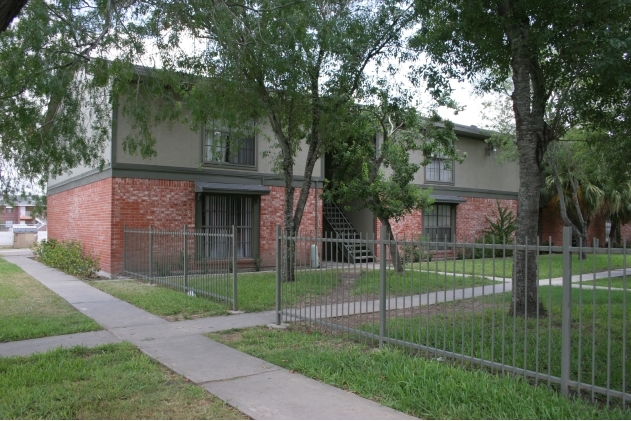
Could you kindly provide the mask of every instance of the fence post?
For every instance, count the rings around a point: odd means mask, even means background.
[[[572,288],[571,284],[572,276],[572,265],[570,249],[572,242],[572,234],[571,227],[566,227],[563,227],[563,266],[562,303],[562,315],[561,338],[562,342],[561,357],[561,378],[560,380],[561,392],[566,395],[570,394],[568,386],[570,374],[571,330],[571,298]]]
[[[234,224],[232,227],[232,270],[233,280],[232,278],[233,284],[233,311],[237,311],[238,306],[237,305],[238,296],[237,283],[237,242],[236,227]]]
[[[379,310],[379,346],[382,347],[383,345],[385,333],[386,313],[386,238],[386,227],[382,225],[380,229],[380,240],[379,244],[380,250],[380,275]]]
[[[276,294],[276,324],[281,326],[281,268],[282,262],[281,255],[282,251],[281,234],[281,229],[280,225],[277,225],[276,234]]]
[[[153,285],[153,227],[154,226],[150,225],[149,230],[149,277],[150,285]]]
[[[184,282],[185,292],[189,293],[188,280],[187,255],[188,250],[187,241],[187,226],[185,223],[184,228],[183,238],[184,240],[184,255],[183,262]]]
[[[125,274],[127,270],[127,258],[126,254],[127,248],[127,234],[126,225],[124,225],[123,237],[123,273]]]

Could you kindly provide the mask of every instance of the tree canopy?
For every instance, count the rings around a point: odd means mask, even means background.
[[[107,61],[108,53],[114,48],[121,52],[127,44],[124,27],[129,4],[121,1],[89,2],[74,0],[53,1],[31,0],[11,26],[0,35],[0,161],[3,193],[11,195],[19,185],[20,180],[40,180],[42,185],[49,176],[58,175],[80,164],[104,164],[101,151],[105,142],[110,139],[111,117],[109,98],[113,66]]]
[[[520,183],[516,239],[519,244],[533,243],[537,239],[540,185],[543,157],[551,140],[560,138],[568,128],[563,124],[572,118],[588,118],[595,124],[601,124],[596,108],[605,105],[612,109],[623,100],[619,92],[620,86],[628,86],[629,71],[627,47],[629,40],[629,3],[624,0],[586,1],[570,2],[562,0],[438,0],[418,1],[415,6],[422,26],[410,44],[429,55],[433,63],[420,69],[435,95],[443,95],[448,89],[449,78],[469,79],[482,91],[498,90],[510,77],[513,87],[511,98],[515,119],[516,139],[520,168]],[[535,256],[522,250],[516,253],[513,310],[516,314],[546,315],[545,309],[537,303],[537,270]],[[546,118],[553,104],[552,118]]]

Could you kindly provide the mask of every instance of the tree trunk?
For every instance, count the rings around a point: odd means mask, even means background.
[[[396,273],[404,273],[404,267],[397,245],[390,245],[389,248],[390,256]],[[386,229],[386,239],[380,239],[383,240],[394,240],[394,235],[388,218],[379,218],[380,222]]]
[[[0,33],[4,32],[9,26],[15,17],[19,14],[23,7],[27,4],[28,0],[3,0],[0,4]]]
[[[609,236],[609,242],[613,248],[614,247],[618,246],[622,243],[621,238],[621,227],[620,218],[612,214],[610,218],[611,224]]]
[[[511,309],[512,314],[525,317],[536,316],[543,317],[548,314],[538,299],[537,255],[535,250],[525,250],[522,246],[535,244],[537,239],[541,180],[541,160],[547,146],[544,115],[545,111],[545,96],[542,92],[542,87],[537,84],[537,78],[533,76],[533,54],[529,49],[527,37],[528,33],[528,23],[526,19],[521,25],[509,28],[507,30],[511,47],[511,64],[514,89],[512,95],[513,109],[515,114],[520,173],[520,186],[518,198],[516,241],[518,246],[514,258],[513,293]]]

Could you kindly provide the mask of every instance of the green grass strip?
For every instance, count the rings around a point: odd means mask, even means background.
[[[0,358],[0,419],[244,419],[245,415],[231,407],[147,357],[130,344],[123,343],[103,346],[91,349],[80,347],[69,349],[60,349],[28,357]]]
[[[19,267],[0,258],[0,342],[7,342],[97,330],[101,328],[98,324],[75,309],[63,299],[21,270]]]
[[[603,278],[605,279],[598,279],[594,281],[583,281],[582,283],[586,285],[593,285],[607,288],[611,285],[611,288],[618,288],[623,289],[626,287],[627,290],[631,291],[631,276],[627,276],[625,284],[625,277],[611,278],[611,284],[609,283],[609,279]]]
[[[496,376],[481,370],[472,370],[442,362],[412,356],[399,350],[388,348],[380,350],[337,337],[328,336],[318,332],[303,332],[294,327],[284,331],[263,328],[254,328],[208,335],[213,339],[221,341],[237,349],[301,374],[347,390],[395,409],[421,418],[438,419],[631,419],[631,412],[597,407],[580,400],[569,399],[544,386],[534,387],[520,377]]]
[[[459,274],[465,273],[466,274],[480,276],[484,269],[485,276],[502,276],[504,272],[508,278],[512,277],[513,266],[513,258],[509,257],[503,258],[500,257],[496,258],[474,259],[425,262],[410,264],[407,266],[417,269],[442,272],[455,272]],[[578,255],[572,254],[572,274],[576,275],[580,274],[593,273],[595,259],[596,265],[596,271],[605,271],[609,269],[618,269],[624,267],[623,255],[613,255],[599,254],[595,256],[592,254],[587,254],[585,259],[579,262]],[[543,254],[538,257],[539,269],[539,279],[548,279],[550,275],[554,278],[562,277],[562,254]],[[611,257],[611,266],[609,266],[609,257]],[[543,247],[541,251],[546,251]]]

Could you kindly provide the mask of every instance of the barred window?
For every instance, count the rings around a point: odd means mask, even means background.
[[[255,140],[253,126],[250,134],[239,139],[234,139],[235,134],[231,129],[218,123],[206,127],[204,139],[204,161],[214,163],[228,163],[238,165],[255,166]]]
[[[213,195],[204,195],[202,205],[202,229],[204,233],[215,234],[231,234],[233,224],[236,228],[237,258],[252,257],[252,198],[248,197]],[[227,239],[208,237],[205,247],[204,254],[206,258],[227,258],[231,257],[230,243]]]
[[[443,204],[435,204],[431,210],[425,211],[423,213],[423,235],[431,241],[453,241],[452,212],[452,206]]]
[[[453,182],[452,161],[441,157],[436,157],[432,159],[432,162],[425,167],[426,181],[441,182]]]

